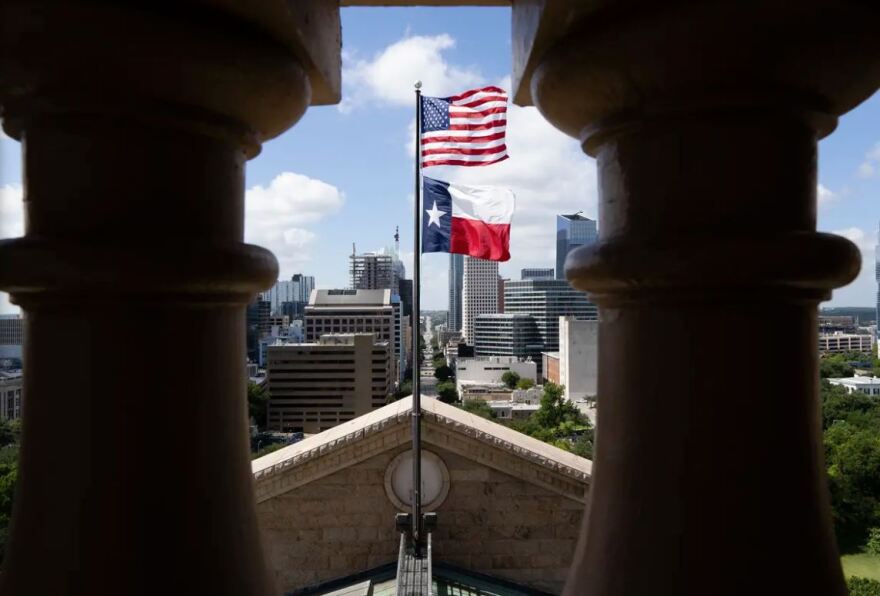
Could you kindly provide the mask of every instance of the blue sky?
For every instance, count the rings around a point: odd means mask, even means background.
[[[298,272],[315,275],[318,287],[344,287],[347,283],[348,256],[355,242],[359,253],[392,245],[395,225],[401,226],[401,249],[409,274],[412,270],[413,124],[412,82],[423,79],[425,94],[443,96],[483,84],[501,84],[509,89],[510,64],[509,8],[431,8],[385,9],[343,8],[344,80],[342,105],[311,108],[294,128],[264,146],[262,154],[248,164],[246,239],[276,252],[284,278]],[[554,214],[582,210],[590,217],[596,216],[596,166],[572,141],[545,123],[533,108],[510,107],[508,133],[509,161],[485,168],[433,168],[425,173],[446,180],[509,186],[517,193],[517,209],[512,232],[511,261],[501,266],[502,275],[516,279],[522,266],[553,266]],[[844,234],[863,249],[863,272],[853,284],[836,292],[831,304],[868,306],[874,303],[873,263],[880,207],[880,100],[877,95],[843,118],[835,134],[820,143],[820,185],[819,228]],[[3,136],[0,140],[0,238],[22,234],[20,161],[17,143]],[[446,256],[433,254],[423,257],[423,308],[446,309]],[[0,312],[15,311],[0,295]]]

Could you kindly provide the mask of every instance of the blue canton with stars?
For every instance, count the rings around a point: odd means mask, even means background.
[[[449,107],[450,103],[447,99],[423,96],[421,97],[421,106],[422,132],[430,132],[449,129],[450,124]]]
[[[452,203],[451,196],[448,190],[449,183],[423,176],[423,200],[421,216],[422,220],[422,253],[439,252],[450,252],[450,246],[452,211]],[[429,211],[434,212],[439,221],[438,226],[435,219],[432,224]],[[439,210],[440,215],[436,215]]]

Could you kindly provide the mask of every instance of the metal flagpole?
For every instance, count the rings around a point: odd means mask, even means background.
[[[411,319],[413,335],[412,342],[412,441],[413,467],[412,520],[413,545],[416,556],[421,555],[422,545],[421,480],[421,438],[420,369],[422,354],[419,346],[420,332],[420,270],[421,248],[421,191],[420,168],[421,98],[421,81],[416,81],[415,86],[416,112],[415,161],[414,226],[414,251],[412,311]]]

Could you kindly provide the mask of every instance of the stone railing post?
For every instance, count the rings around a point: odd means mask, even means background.
[[[263,560],[252,493],[245,397],[245,305],[257,291],[272,286],[278,263],[269,251],[243,243],[245,161],[267,140],[288,129],[315,101],[333,101],[338,77],[315,56],[326,48],[328,65],[338,60],[338,7],[307,0],[288,10],[285,3],[178,2],[153,4],[21,1],[0,4],[0,95],[6,132],[23,142],[26,236],[0,242],[0,284],[26,312],[28,333],[25,344],[24,426],[12,528],[0,581],[2,595],[169,594],[258,595],[274,593],[274,581]],[[302,25],[304,12],[314,24],[328,27],[317,37]]]
[[[597,162],[600,185],[600,242],[570,254],[565,269],[573,285],[589,292],[601,308],[598,435],[589,510],[566,592],[573,596],[842,595],[846,592],[833,536],[823,460],[817,384],[817,305],[859,272],[859,251],[848,240],[816,232],[817,140],[834,129],[837,117],[871,95],[880,81],[876,7],[867,3],[839,1],[671,3],[582,3],[550,0],[539,8],[514,7],[514,48],[526,48],[515,68],[522,78],[517,100],[535,104],[553,124],[578,139]]]

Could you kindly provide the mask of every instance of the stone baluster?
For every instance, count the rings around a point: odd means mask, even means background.
[[[0,243],[0,285],[26,313],[23,438],[12,528],[0,583],[2,595],[171,594],[254,595],[274,593],[274,581],[265,564],[254,511],[245,398],[245,306],[257,291],[270,287],[277,275],[277,262],[269,251],[243,243],[245,163],[263,143],[297,122],[310,102],[332,102],[338,94],[338,7],[309,0],[289,9],[282,3],[179,2],[153,4],[27,1],[0,4],[0,95],[6,132],[23,142],[26,236]],[[300,24],[310,21],[327,26],[318,37]]]
[[[842,1],[672,3],[584,3],[549,0],[539,9],[527,2],[514,7],[514,42],[520,103],[534,102],[551,123],[580,140],[585,151],[596,158],[599,176],[599,242],[568,255],[566,276],[601,306],[598,433],[590,506],[566,591],[571,596],[842,595],[846,592],[833,536],[822,451],[817,368],[817,304],[859,273],[860,253],[849,240],[816,232],[817,140],[833,131],[837,117],[867,98],[880,83],[880,40],[873,29],[879,15],[874,4]]]

